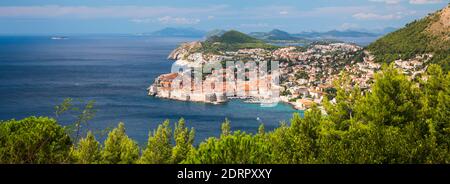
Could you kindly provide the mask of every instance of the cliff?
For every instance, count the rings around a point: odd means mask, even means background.
[[[193,51],[202,47],[202,43],[198,41],[195,42],[185,43],[182,44],[174,50],[169,54],[168,59],[175,60],[179,60],[184,59],[193,52]]]

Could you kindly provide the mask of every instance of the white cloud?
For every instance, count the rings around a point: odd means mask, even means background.
[[[194,19],[182,17],[177,17],[165,16],[157,19],[157,20],[163,24],[182,24],[186,25],[197,24],[201,21],[198,19]]]
[[[129,20],[134,23],[147,23],[154,22],[154,20],[149,18],[137,18]]]
[[[357,13],[353,15],[354,18],[362,20],[387,20],[400,19],[403,17],[399,14],[388,14],[384,15],[373,13]]]
[[[353,18],[359,19],[362,20],[393,20],[400,19],[417,14],[417,11],[411,10],[404,8],[392,8],[394,9],[389,9],[389,11],[379,12],[376,13],[372,11],[366,11],[353,14]]]
[[[409,3],[412,4],[434,4],[441,3],[444,1],[442,0],[409,0]],[[390,4],[398,4],[404,0],[368,0],[371,2],[376,2]]]
[[[240,24],[239,27],[242,28],[260,28],[269,27],[269,24],[265,23],[254,23],[250,24]]]
[[[400,0],[368,0],[371,2],[377,2],[389,4],[398,4],[402,1]]]
[[[286,15],[290,13],[287,11],[280,11],[279,14],[282,15]]]
[[[215,16],[210,15],[206,18],[209,20],[211,20],[215,18]]]
[[[70,6],[48,5],[42,6],[0,6],[0,17],[41,18],[60,18],[58,17],[71,18],[128,18],[132,19],[141,18],[158,17],[165,16],[170,13],[173,16],[188,16],[210,14],[218,12],[227,8],[227,5],[221,5],[202,7],[188,7],[184,8],[161,6],[102,6],[98,7],[80,6]]]
[[[322,17],[341,17],[355,14],[355,13],[367,11],[371,10],[374,7],[366,6],[338,6],[322,7],[304,10],[291,6],[263,6],[259,7],[246,8],[242,11],[232,13],[241,15],[240,17],[244,18],[253,19],[260,19],[283,18],[291,18],[295,19],[309,17],[313,18]]]
[[[441,0],[410,0],[409,2],[412,4],[433,4],[440,3],[443,1]]]

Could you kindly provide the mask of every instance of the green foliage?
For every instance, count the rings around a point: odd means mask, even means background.
[[[223,163],[236,164],[261,164],[268,163],[270,155],[269,144],[267,144],[265,137],[256,136],[256,137],[241,131],[237,131],[230,135],[224,135],[219,138],[210,138],[205,141],[201,143],[198,149],[194,151],[192,151],[183,163],[194,164],[202,163],[203,164],[219,164]]]
[[[220,36],[213,36],[207,39],[206,41],[202,42],[202,46],[199,50],[195,50],[203,53],[220,53],[226,51],[236,51],[240,49],[262,48],[263,49],[275,49],[279,47],[268,44],[263,41],[249,36],[243,33],[236,31],[232,30],[226,32]]]
[[[227,136],[231,134],[231,125],[229,120],[228,119],[224,119],[226,120],[222,123],[221,128],[222,133],[221,136]]]
[[[431,51],[432,48],[427,48],[429,41],[430,43],[430,38],[424,31],[430,23],[430,20],[425,18],[414,22],[409,24],[404,28],[389,34],[373,43],[368,46],[369,51],[376,56],[376,61],[384,61],[391,62],[398,59],[408,59],[413,57],[417,54],[422,54]]]
[[[326,88],[325,91],[327,99],[330,99],[331,100],[336,97],[337,93],[337,92],[336,88]]]
[[[417,119],[416,115],[419,108],[417,101],[419,95],[419,91],[415,85],[403,75],[391,64],[389,67],[385,66],[383,71],[375,75],[375,83],[372,87],[372,92],[361,102],[359,112],[360,118],[365,122],[371,122],[384,125],[402,126]]]
[[[184,163],[373,163],[377,164],[386,163],[450,163],[450,157],[449,143],[450,124],[448,119],[450,103],[449,86],[450,73],[445,75],[438,65],[431,65],[426,75],[427,80],[421,81],[422,90],[418,90],[417,86],[392,66],[384,66],[382,73],[377,74],[375,83],[372,87],[372,91],[363,96],[357,86],[350,88],[350,82],[345,74],[334,84],[337,91],[336,104],[327,103],[325,109],[328,115],[323,115],[320,109],[314,107],[306,111],[303,118],[298,114],[294,114],[289,126],[283,124],[278,128],[271,132],[266,133],[262,131],[256,135],[247,134],[239,131],[229,134],[229,122],[225,122],[222,126],[224,132],[220,138],[211,138],[201,143],[196,151],[191,151]]]
[[[336,104],[330,104],[327,98],[324,101],[324,106],[326,110],[329,115],[330,120],[335,123],[339,130],[343,130],[349,128],[349,122],[355,114],[356,102],[361,99],[361,92],[358,86],[352,87],[351,80],[347,73],[341,73],[339,79],[333,82],[334,84]]]
[[[131,164],[136,162],[139,156],[139,148],[136,142],[129,138],[125,133],[125,128],[123,123],[119,123],[118,127],[114,129],[109,133],[108,137],[105,141],[104,148],[101,153],[103,163],[108,164]]]
[[[273,45],[267,44],[263,42],[240,43],[224,43],[220,42],[204,41],[206,42],[202,42],[202,47],[198,49],[200,50],[194,50],[197,52],[208,53],[212,53],[217,54],[228,51],[236,51],[240,49],[248,49],[259,48],[273,50],[279,47]]]
[[[167,119],[163,124],[158,126],[157,130],[150,134],[147,145],[145,149],[139,162],[145,164],[165,164],[172,163],[172,145],[171,141],[172,131],[169,124],[169,122]],[[178,157],[178,152],[176,156]]]
[[[66,127],[66,130],[69,131],[73,138],[75,143],[78,142],[79,137],[82,136],[83,131],[82,128],[85,127],[89,128],[89,124],[88,123],[95,115],[96,111],[94,108],[95,101],[93,100],[88,101],[84,107],[85,108],[80,108],[75,106],[73,103],[73,99],[71,98],[67,98],[59,105],[55,106],[55,117],[58,121],[60,117],[60,116],[66,113],[70,113],[72,116],[74,122],[70,123],[70,125]]]
[[[62,127],[58,125],[54,119],[43,117],[30,117],[18,121],[12,120],[0,122],[0,163],[67,163],[69,156],[70,148],[72,144],[70,137],[67,135]]]
[[[192,145],[194,141],[195,134],[195,130],[193,129],[192,128],[190,132],[188,128],[186,128],[184,119],[180,119],[178,123],[175,127],[174,133],[175,145],[172,152],[172,157],[173,163],[179,163],[183,161],[193,147]]]
[[[75,124],[76,128],[76,132],[75,141],[78,141],[78,139],[80,136],[81,132],[81,128],[83,125],[88,126],[88,121],[92,119],[95,115],[96,111],[95,112],[94,107],[95,101],[89,101],[86,105],[83,110],[78,116],[74,124]]]
[[[74,162],[82,164],[90,164],[99,163],[101,159],[100,148],[100,144],[95,138],[92,132],[88,132],[87,136],[86,137],[81,139],[78,144],[77,147],[72,150],[72,156],[75,160]]]
[[[68,98],[64,99],[62,103],[59,105],[55,106],[55,117],[57,118],[62,114],[67,111],[72,110],[73,104],[72,105],[73,99],[71,98]]]
[[[309,79],[308,73],[307,72],[303,70],[300,70],[296,73],[295,74],[296,79]]]
[[[228,44],[247,43],[257,43],[262,42],[262,41],[247,35],[238,31],[232,30],[231,30],[224,33],[220,36],[214,36],[209,39],[212,42],[219,42]]]
[[[431,24],[437,22],[441,13],[438,12],[426,17],[408,24],[403,28],[389,34],[379,39],[368,46],[368,50],[375,56],[376,61],[389,63],[401,58],[404,60],[413,58],[417,55],[432,53],[434,55],[430,62],[441,65],[445,71],[449,71],[450,63],[450,40],[445,38],[446,33],[448,38],[449,31],[438,37],[429,30]]]
[[[261,124],[258,129],[258,135],[263,136],[265,135],[265,128],[264,124]]]
[[[285,90],[280,93],[281,96],[285,96],[292,95],[292,94],[289,90]]]

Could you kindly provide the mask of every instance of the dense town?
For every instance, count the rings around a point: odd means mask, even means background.
[[[321,105],[325,97],[333,103],[333,81],[338,79],[340,72],[346,72],[354,85],[358,85],[363,91],[368,90],[374,78],[374,73],[380,69],[381,65],[374,62],[372,56],[360,46],[348,43],[321,43],[311,45],[307,47],[284,47],[273,50],[260,48],[252,49],[240,49],[236,51],[225,51],[217,54],[197,52],[196,48],[201,47],[201,42],[184,43],[170,54],[169,59],[176,60],[175,64],[184,69],[159,76],[149,88],[149,95],[177,100],[212,103],[222,103],[234,98],[240,98],[251,103],[271,103],[280,101],[291,104],[294,108],[302,110],[308,109],[314,104]],[[275,61],[279,62],[278,80],[273,80],[275,73],[257,70],[256,78],[249,77],[251,72],[245,70],[243,65],[236,64],[233,69],[225,67],[207,72],[201,72],[204,77],[196,80],[192,78],[195,68],[201,68],[208,64],[221,66],[230,61],[241,61],[245,63],[261,63]],[[413,78],[426,70],[424,63],[433,56],[425,55],[406,61],[399,60],[394,62],[396,66]],[[244,78],[235,77],[240,72],[245,74]],[[232,79],[230,82],[216,76],[222,76],[226,79]]]

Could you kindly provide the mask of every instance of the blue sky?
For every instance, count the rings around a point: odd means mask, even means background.
[[[448,4],[450,0],[313,0],[271,0],[168,0],[18,0],[1,0],[0,5],[0,34],[46,34],[97,33],[134,33],[149,32],[166,27],[192,27],[204,30],[219,29],[237,29],[245,32],[258,31],[266,31],[276,28],[291,32],[312,31],[324,31],[336,29],[341,30],[349,29],[356,30],[378,30],[388,27],[400,27],[407,23],[444,7]]]

